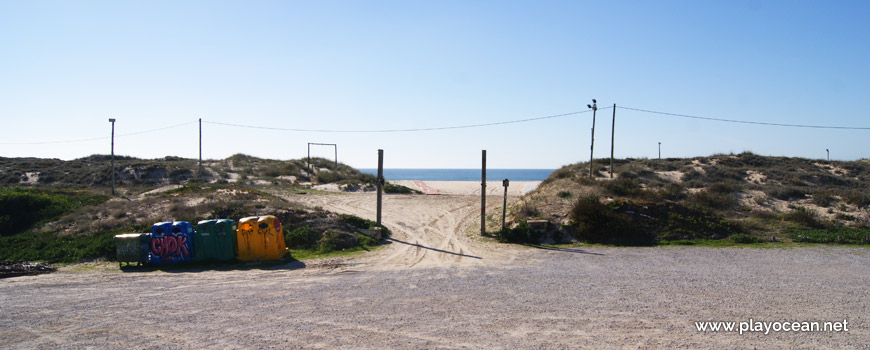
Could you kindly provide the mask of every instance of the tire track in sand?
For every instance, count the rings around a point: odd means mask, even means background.
[[[354,261],[375,269],[389,269],[446,266],[465,266],[509,263],[515,260],[520,250],[516,247],[481,240],[474,238],[479,221],[480,197],[472,195],[443,195],[437,196],[415,195],[384,195],[382,221],[393,233],[388,247],[360,257],[355,257]],[[328,210],[344,214],[350,214],[371,220],[376,220],[376,193],[331,193],[330,194],[282,195],[286,199],[313,207],[318,206]],[[491,198],[486,202],[489,208],[500,204],[500,198]]]

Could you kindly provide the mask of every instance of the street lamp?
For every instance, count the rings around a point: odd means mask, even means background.
[[[830,161],[830,156],[829,149],[826,149],[827,155],[827,161]]]
[[[596,99],[592,99],[593,104],[587,104],[587,107],[593,110],[593,120],[591,132],[591,138],[589,170],[589,177],[592,178],[593,174],[593,165],[594,143],[594,137],[595,119],[597,108],[597,103]]]
[[[116,119],[112,118],[108,119],[112,124],[111,143],[111,163],[112,171],[111,169],[112,183],[112,194],[114,197],[115,193],[115,176],[114,153],[114,127]]]
[[[661,142],[658,142],[658,159],[661,159]]]

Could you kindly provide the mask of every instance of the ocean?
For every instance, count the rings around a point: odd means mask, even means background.
[[[394,169],[386,168],[384,171],[384,177],[388,180],[410,180],[433,181],[480,181],[481,177],[481,169]],[[508,179],[512,181],[543,181],[556,169],[487,169],[487,181],[499,181],[504,179]],[[376,175],[378,170],[367,168],[365,169],[359,169],[361,172]]]

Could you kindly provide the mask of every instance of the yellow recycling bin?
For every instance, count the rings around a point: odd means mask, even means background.
[[[288,253],[284,239],[281,223],[275,216],[269,215],[260,217],[247,217],[240,220],[238,225],[237,234],[238,251],[237,258],[241,261],[255,261],[280,260]]]

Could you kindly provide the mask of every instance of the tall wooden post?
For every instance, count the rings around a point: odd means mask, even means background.
[[[111,182],[111,192],[114,197],[115,194],[115,179],[114,144],[114,133],[115,127],[114,129],[116,119],[112,118],[108,120],[112,123],[111,144]]]
[[[593,111],[593,121],[591,131],[591,141],[590,152],[589,173],[589,177],[592,178],[593,176],[593,167],[594,145],[594,136],[595,122],[597,109],[597,105],[593,98],[593,104],[591,107]]]
[[[482,166],[481,189],[481,235],[485,235],[486,231],[485,227],[486,197],[486,150],[482,150]]]
[[[378,162],[377,185],[377,224],[379,227],[383,224],[381,222],[382,214],[382,192],[384,183],[383,172],[383,150],[379,148],[378,153]]]
[[[202,129],[201,118],[199,118],[199,165],[198,174],[201,179],[202,177],[202,172],[203,168],[202,163]]]
[[[616,105],[614,102],[613,109],[612,131],[611,153],[610,170],[610,175],[611,179],[613,178],[614,170],[614,151],[615,129],[615,119],[616,109]]]
[[[503,232],[506,228],[506,204],[507,194],[509,183],[509,179],[505,179],[503,180],[504,192],[503,209],[502,222],[502,230]]]

